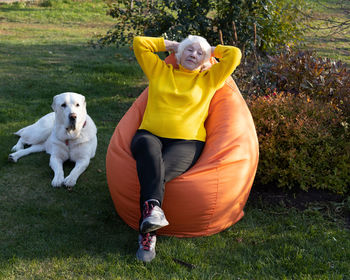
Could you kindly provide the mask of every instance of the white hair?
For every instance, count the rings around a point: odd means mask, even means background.
[[[180,63],[181,57],[183,52],[186,47],[195,43],[198,43],[204,53],[204,56],[203,63],[207,62],[210,59],[211,55],[211,47],[209,43],[208,43],[206,39],[200,36],[194,35],[189,35],[187,38],[180,42],[176,53],[175,54],[176,59],[178,63]]]

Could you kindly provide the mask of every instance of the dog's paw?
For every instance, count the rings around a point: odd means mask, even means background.
[[[17,144],[13,146],[11,150],[12,152],[16,152],[23,149],[24,148],[23,145],[21,145]]]
[[[14,154],[10,154],[8,157],[8,161],[11,162],[12,162],[16,163],[18,159]]]
[[[75,186],[77,180],[71,176],[70,175],[68,176],[64,179],[64,185],[69,188],[73,187],[74,186]]]
[[[51,183],[52,186],[55,187],[60,187],[62,186],[64,181],[63,176],[62,178],[54,177],[54,178]]]

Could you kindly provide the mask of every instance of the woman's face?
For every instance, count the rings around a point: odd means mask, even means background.
[[[199,43],[195,43],[185,47],[181,56],[180,63],[182,66],[191,71],[199,69],[203,64],[205,55]]]

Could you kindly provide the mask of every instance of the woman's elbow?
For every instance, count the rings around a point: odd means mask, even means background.
[[[135,46],[139,45],[141,40],[141,36],[135,36],[133,39],[133,46],[135,49]]]
[[[242,56],[242,53],[240,49],[236,47],[233,47],[233,60],[235,65],[238,66],[240,64]]]

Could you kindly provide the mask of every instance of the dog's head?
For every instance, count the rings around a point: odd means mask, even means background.
[[[52,108],[56,114],[56,122],[65,127],[67,132],[69,133],[76,130],[76,129],[80,130],[84,125],[86,121],[86,116],[87,114],[85,97],[80,94],[71,92],[67,92],[54,96],[52,106]]]

